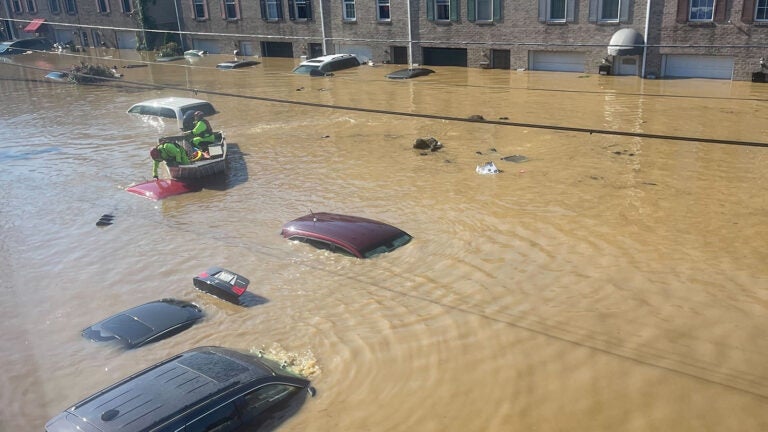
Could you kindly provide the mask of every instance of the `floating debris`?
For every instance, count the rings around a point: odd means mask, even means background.
[[[520,163],[528,161],[527,157],[523,155],[513,155],[509,156],[503,157],[500,159],[509,162]]]
[[[482,165],[478,165],[475,171],[479,174],[496,174],[501,172],[492,161],[489,161]]]
[[[96,226],[105,226],[112,225],[113,223],[114,215],[110,214],[105,214],[100,217],[100,219],[96,222]]]

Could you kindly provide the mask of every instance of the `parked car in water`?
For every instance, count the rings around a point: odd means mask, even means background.
[[[232,61],[227,61],[220,63],[218,63],[216,67],[219,69],[238,69],[258,65],[259,63],[258,61],[250,60],[234,60]]]
[[[201,111],[207,116],[213,115],[217,112],[211,103],[207,101],[198,99],[181,97],[166,97],[143,101],[133,105],[128,109],[128,113],[155,117],[175,119],[180,129],[184,130],[191,129],[191,127],[185,127],[185,120],[188,122],[192,120],[191,115],[196,111]]]
[[[96,342],[117,341],[127,348],[136,348],[177,334],[189,328],[205,316],[203,311],[195,304],[180,300],[170,299],[162,299],[131,308],[96,323],[86,328],[81,332],[82,336]]]
[[[239,299],[246,291],[250,282],[247,278],[234,272],[218,267],[211,267],[197,276],[193,277],[193,284],[197,289],[236,304],[239,304]]]
[[[297,67],[293,69],[293,73],[300,74],[318,75],[322,76],[336,71],[356,67],[362,64],[354,54],[333,54],[302,61]]]
[[[17,40],[0,42],[0,55],[9,55],[22,54],[28,51],[48,51],[53,48],[53,44],[49,39],[45,38],[36,37],[34,38],[23,39]]]
[[[396,227],[385,223],[360,217],[330,213],[311,213],[286,223],[282,226],[281,235],[287,239],[307,243],[315,247],[353,256],[360,258],[368,258],[383,253],[389,252],[410,242],[412,236]]]
[[[408,69],[403,69],[387,74],[386,77],[390,79],[409,79],[428,75],[435,72],[433,70],[425,68],[410,68]]]
[[[221,347],[200,347],[181,353],[134,374],[76,403],[47,422],[45,426],[46,432],[128,432],[151,431],[159,432],[226,431],[249,431],[266,426],[274,427],[295,411],[305,399],[307,394],[313,394],[314,390],[307,379],[291,373],[272,360]]]

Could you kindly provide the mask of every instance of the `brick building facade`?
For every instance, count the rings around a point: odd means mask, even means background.
[[[323,0],[145,0],[1,0],[0,18],[4,18],[3,37],[27,37],[35,33],[23,31],[34,20],[46,20],[35,32],[61,42],[71,41],[74,45],[135,48],[146,39],[150,47],[175,38],[184,49],[200,49],[215,53],[228,53],[238,49],[241,54],[271,57],[315,57],[325,53],[351,52],[371,61],[389,63],[564,71],[657,77],[683,76],[745,80],[755,79],[754,72],[762,71],[761,59],[768,54],[768,0],[524,0]]]

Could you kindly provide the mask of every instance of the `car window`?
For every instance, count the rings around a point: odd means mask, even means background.
[[[215,111],[212,105],[208,103],[201,103],[192,105],[182,108],[182,115],[190,111],[194,112],[195,111],[199,111],[203,112],[206,116],[215,114]]]
[[[303,242],[308,244],[319,249],[340,253],[351,256],[356,256],[353,252],[336,244],[331,243],[316,239],[298,236],[294,236],[289,238],[289,240],[293,240]]]
[[[185,432],[225,432],[234,431],[241,423],[239,415],[234,403],[230,402],[220,406],[196,419],[186,425]]]
[[[286,402],[301,389],[294,386],[283,384],[270,384],[259,388],[245,395],[238,400],[238,406],[241,412],[243,424],[248,424],[261,423],[270,420],[270,416],[276,413],[285,406],[282,402]]]
[[[138,105],[130,108],[129,112],[137,114],[157,116],[167,118],[176,118],[175,112],[170,108],[160,107],[145,105]]]

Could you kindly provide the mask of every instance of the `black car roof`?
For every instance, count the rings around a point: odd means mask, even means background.
[[[195,305],[186,301],[171,299],[164,299],[144,304],[124,311],[96,323],[83,330],[82,336],[92,338],[91,335],[112,335],[123,342],[129,347],[136,346],[153,337],[167,330],[183,324],[193,322],[203,317],[202,311]]]
[[[103,431],[127,431],[148,430],[169,421],[185,409],[241,385],[280,374],[254,357],[221,347],[202,347],[188,351],[135,374],[101,391],[71,407],[68,411]],[[303,380],[284,374],[286,380],[295,385],[304,385]]]

